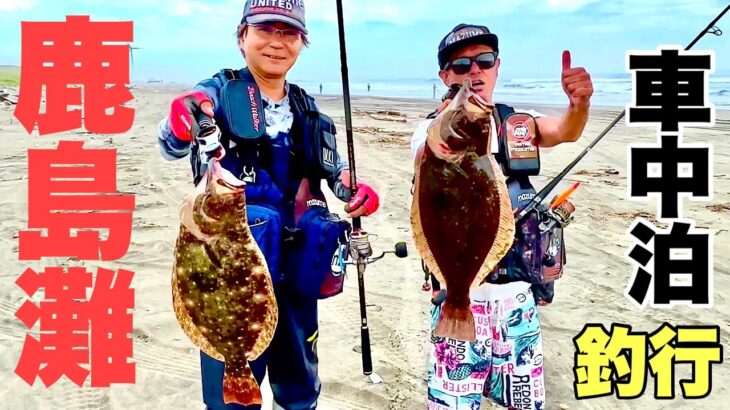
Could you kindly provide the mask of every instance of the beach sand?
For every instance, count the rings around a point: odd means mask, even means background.
[[[156,143],[156,128],[179,89],[134,89],[136,116],[131,131],[118,135],[91,135],[82,130],[44,137],[28,136],[7,106],[0,107],[0,227],[0,277],[0,403],[2,408],[25,409],[203,409],[198,353],[179,327],[172,310],[170,284],[173,250],[179,226],[178,209],[184,196],[192,189],[189,159],[171,162],[162,159]],[[714,144],[714,199],[706,202],[682,201],[684,216],[695,221],[697,227],[714,229],[714,306],[710,309],[675,308],[669,309],[635,309],[624,295],[635,268],[624,255],[634,243],[627,230],[638,216],[654,221],[656,201],[627,201],[627,143],[654,143],[657,139],[655,128],[628,128],[621,121],[556,190],[556,194],[578,180],[582,185],[572,197],[577,209],[574,222],[566,232],[568,260],[564,277],[557,282],[554,304],[539,309],[544,336],[547,409],[724,409],[729,398],[730,368],[727,364],[713,366],[712,395],[701,401],[683,401],[677,382],[691,375],[690,364],[677,364],[675,382],[678,399],[663,401],[653,399],[654,381],[649,377],[643,397],[625,402],[612,397],[577,401],[573,392],[574,339],[587,323],[631,325],[634,331],[653,333],[664,321],[674,325],[719,325],[725,351],[730,338],[730,259],[728,255],[730,203],[730,148],[725,146],[730,130],[730,112],[718,112],[714,128],[686,128],[683,140],[688,143]],[[391,250],[396,241],[408,242],[410,257],[401,260],[391,255],[368,267],[365,278],[374,367],[385,383],[374,386],[361,372],[359,313],[356,271],[350,269],[344,294],[320,303],[320,329],[318,346],[322,387],[320,409],[424,409],[430,295],[422,290],[423,274],[410,230],[411,179],[414,172],[409,139],[418,122],[438,104],[434,101],[356,97],[353,101],[353,124],[358,178],[373,185],[382,198],[379,213],[363,220],[363,227],[378,238],[372,242],[376,252]],[[40,271],[46,266],[82,266],[135,271],[134,350],[136,385],[115,385],[107,389],[78,388],[64,377],[48,390],[39,379],[32,388],[13,373],[27,333],[38,336],[38,326],[30,333],[14,314],[27,297],[14,282],[27,267]],[[84,140],[87,148],[117,148],[117,189],[137,197],[131,244],[125,257],[113,262],[80,262],[57,257],[37,261],[18,261],[18,231],[27,228],[27,148],[54,148],[60,139]],[[542,154],[542,176],[535,179],[538,187],[561,170],[620,112],[621,107],[592,107],[589,124],[579,142],[556,147]],[[319,106],[337,122],[340,154],[346,157],[344,110],[341,97],[317,96]],[[525,106],[549,115],[560,115],[562,106]],[[331,210],[343,214],[343,205],[328,192]],[[265,396],[270,400],[270,391],[264,386]]]

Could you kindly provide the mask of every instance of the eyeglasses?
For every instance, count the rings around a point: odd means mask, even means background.
[[[497,57],[497,52],[492,51],[481,54],[475,57],[461,57],[449,62],[445,65],[444,70],[451,68],[454,73],[458,75],[462,75],[469,72],[474,62],[476,62],[478,67],[483,70],[491,69],[495,65]]]
[[[282,37],[285,41],[294,41],[300,38],[302,32],[296,28],[284,29],[278,29],[272,25],[264,24],[252,24],[252,26],[262,33],[265,37],[270,38],[274,38],[280,32]]]

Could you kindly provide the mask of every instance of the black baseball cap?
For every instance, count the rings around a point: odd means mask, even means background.
[[[443,69],[452,53],[457,50],[470,45],[481,44],[489,46],[496,52],[498,52],[498,37],[494,34],[490,32],[486,26],[463,24],[459,24],[452,29],[441,41],[438,48],[438,55],[439,67]]]

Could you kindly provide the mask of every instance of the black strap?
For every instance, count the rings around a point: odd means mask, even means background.
[[[255,81],[253,77],[248,68],[244,67],[239,70],[230,69],[228,68],[220,70],[217,75],[224,85],[227,81],[234,80],[244,80],[253,82]]]
[[[507,161],[504,143],[500,137],[500,132],[502,124],[505,118],[515,112],[514,108],[505,104],[497,103],[494,112],[496,134],[494,137],[499,139],[498,142],[499,150],[498,148],[498,153],[495,154],[495,158],[502,167],[503,171],[506,167]]]
[[[514,114],[515,110],[512,106],[506,104],[498,103],[493,105],[497,108],[497,114],[500,121],[504,119],[506,117],[511,114]]]
[[[233,80],[238,79],[238,70],[226,69],[224,69],[220,71],[226,79],[229,80]]]
[[[292,98],[295,99],[298,104],[302,110],[304,114],[311,113],[320,113],[318,111],[313,97],[309,96],[303,89],[294,84],[289,83],[289,92]]]
[[[494,105],[496,109],[496,114],[495,118],[497,119],[497,130],[504,119],[509,115],[514,113],[515,111],[513,107],[502,103],[498,103]]]

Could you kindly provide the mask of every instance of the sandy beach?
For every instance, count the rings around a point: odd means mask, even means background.
[[[178,209],[184,196],[192,189],[189,159],[171,162],[162,159],[156,141],[157,122],[167,113],[170,101],[181,90],[165,88],[133,89],[136,117],[131,131],[118,135],[93,135],[81,130],[44,137],[29,136],[12,114],[13,106],[0,106],[0,227],[0,375],[0,407],[16,409],[203,409],[198,353],[179,327],[172,310],[170,286],[173,250],[179,227]],[[726,363],[713,366],[711,396],[698,402],[681,400],[678,382],[691,376],[690,364],[676,364],[675,384],[679,398],[661,401],[654,400],[654,380],[649,376],[644,396],[627,402],[611,397],[577,401],[573,393],[574,339],[587,323],[632,325],[633,330],[652,333],[665,321],[673,325],[719,325],[726,357],[730,340],[730,257],[727,252],[730,241],[730,148],[726,145],[730,130],[730,111],[718,111],[714,128],[685,128],[683,142],[714,145],[714,199],[706,202],[682,201],[684,216],[700,227],[714,229],[714,306],[708,310],[677,307],[670,309],[635,309],[624,295],[635,268],[625,256],[633,242],[627,231],[637,216],[655,221],[656,201],[639,202],[627,200],[627,143],[655,143],[657,138],[655,128],[627,128],[622,120],[558,188],[560,192],[576,181],[582,184],[572,198],[576,206],[575,221],[566,232],[568,255],[565,276],[557,282],[554,304],[539,309],[544,335],[547,409],[722,409],[730,398],[730,366]],[[361,371],[357,273],[351,268],[344,294],[320,303],[319,357],[322,386],[320,409],[423,409],[426,401],[426,369],[430,294],[422,291],[423,273],[410,230],[411,181],[413,170],[409,138],[417,125],[436,105],[436,101],[354,97],[353,120],[358,178],[371,183],[381,196],[381,208],[375,216],[363,220],[363,226],[378,238],[372,243],[376,251],[391,250],[396,242],[407,241],[411,255],[403,260],[390,255],[367,269],[366,285],[374,367],[385,383],[371,385]],[[38,337],[38,326],[30,333],[14,314],[27,297],[14,282],[26,268],[41,270],[46,266],[82,266],[135,271],[134,350],[136,385],[116,385],[108,389],[78,388],[64,377],[48,390],[39,379],[32,388],[14,374],[26,333]],[[85,148],[117,148],[117,190],[137,196],[131,244],[125,258],[109,263],[85,263],[52,257],[38,262],[18,261],[18,231],[27,228],[27,148],[53,148],[62,139],[86,141]],[[534,180],[538,187],[565,167],[623,108],[594,106],[584,135],[578,142],[557,147],[542,153],[542,176]],[[321,110],[336,119],[340,152],[346,158],[345,121],[341,97],[316,96]],[[558,116],[564,106],[515,105]],[[343,205],[327,190],[332,211],[342,214]]]

